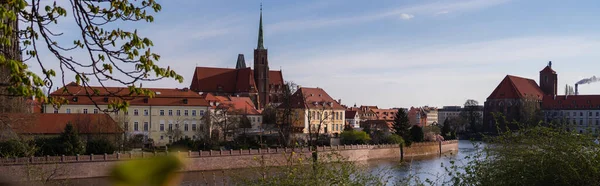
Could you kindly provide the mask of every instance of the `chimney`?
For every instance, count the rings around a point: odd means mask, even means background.
[[[341,99],[338,99],[338,104],[342,104]]]
[[[575,84],[575,95],[579,95],[578,88],[578,84]]]

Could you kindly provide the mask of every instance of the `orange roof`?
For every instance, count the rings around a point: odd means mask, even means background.
[[[398,111],[397,109],[370,109],[377,115],[377,119],[380,120],[394,120],[395,116]]]
[[[226,93],[249,92],[257,92],[257,88],[254,79],[254,71],[250,68],[236,69],[228,68],[200,67],[196,67],[190,88],[195,91],[202,92],[222,92]],[[269,71],[269,85],[283,85],[284,83],[281,71]]]
[[[221,102],[217,108],[220,108],[227,109],[228,112],[235,112],[235,114],[259,115],[261,114],[254,106],[254,105],[250,99],[251,98],[245,97],[229,97],[228,100],[225,100]]]
[[[77,127],[79,133],[84,134],[98,133],[103,134],[111,134],[122,133],[122,130],[118,124],[107,114],[66,114],[7,114],[11,119],[18,120],[18,125],[12,125],[13,130],[19,134],[59,134],[63,132],[67,123],[71,123],[76,129]]]
[[[186,88],[182,89],[152,88],[145,88],[154,92],[155,96],[149,99],[145,96],[137,95],[129,95],[129,89],[124,87],[97,87],[85,88],[74,83],[70,83],[64,87],[70,92],[63,92],[62,88],[49,94],[55,97],[63,97],[69,100],[69,105],[108,105],[111,101],[120,99],[129,101],[130,105],[150,105],[173,106],[209,106],[208,102],[199,94]],[[87,94],[93,94],[93,89],[97,89],[100,93],[97,95],[88,96]]]
[[[305,108],[316,109],[336,109],[345,110],[345,108],[341,106],[338,102],[328,95],[323,89],[319,88],[315,88],[301,87],[293,94],[290,103],[292,108],[300,108],[307,109]],[[282,104],[278,107],[283,108],[286,106]]]
[[[512,99],[531,98],[535,99],[542,100],[544,94],[543,92],[534,80],[515,76],[507,75],[490,95],[487,99]]]
[[[545,96],[542,102],[542,108],[545,110],[574,110],[593,109],[597,110],[600,109],[600,95],[570,95],[568,96],[556,96],[556,98],[553,96]]]

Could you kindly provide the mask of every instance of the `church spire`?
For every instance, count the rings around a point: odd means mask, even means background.
[[[238,57],[236,65],[236,69],[242,69],[247,68],[245,62],[244,55],[242,54],[238,54]]]
[[[265,49],[263,43],[263,34],[262,17],[262,4],[261,2],[260,9],[260,21],[259,25],[258,42],[257,49]]]

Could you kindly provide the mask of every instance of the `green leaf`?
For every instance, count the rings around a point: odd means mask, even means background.
[[[133,185],[146,185],[153,186],[174,185],[181,180],[181,175],[176,172],[183,167],[183,160],[176,156],[158,156],[151,158],[127,161],[114,167],[110,173],[110,178],[113,184],[118,186]]]

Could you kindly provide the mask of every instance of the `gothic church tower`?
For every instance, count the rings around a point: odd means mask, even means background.
[[[269,75],[268,54],[268,50],[264,48],[263,41],[263,35],[262,12],[262,6],[261,4],[260,13],[260,19],[258,37],[258,42],[257,47],[254,51],[254,78],[257,88],[258,94],[259,100],[258,98],[258,103],[259,109],[264,109],[266,105],[270,102],[269,97],[270,88],[269,85]]]

